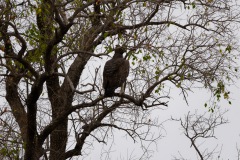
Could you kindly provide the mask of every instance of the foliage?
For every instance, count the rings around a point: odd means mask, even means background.
[[[13,127],[20,136],[25,160],[43,158],[52,160],[83,156],[86,148],[94,143],[92,139],[101,143],[107,142],[112,130],[119,130],[124,132],[135,141],[149,141],[153,142],[162,134],[154,135],[151,131],[151,127],[159,127],[159,121],[149,119],[152,112],[167,106],[172,86],[178,88],[187,102],[187,93],[195,87],[205,88],[211,92],[216,102],[222,98],[229,100],[229,93],[227,86],[238,73],[236,63],[238,46],[235,33],[237,29],[239,18],[238,3],[228,0],[162,0],[140,1],[126,0],[116,1],[94,0],[64,0],[60,1],[46,0],[8,0],[0,3],[0,78],[2,86],[1,90],[8,103],[4,106],[10,110],[18,126]],[[125,46],[128,50],[126,57],[132,63],[125,93],[121,95],[115,92],[115,98],[106,98],[102,96],[103,91],[102,87],[101,66],[114,50],[117,44]],[[1,150],[3,154],[15,152],[14,150]],[[206,103],[205,106],[212,112],[214,108]],[[8,144],[6,139],[4,145]],[[66,146],[75,146],[70,148]]]

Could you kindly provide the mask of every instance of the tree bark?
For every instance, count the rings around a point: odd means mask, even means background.
[[[74,94],[74,92],[70,86],[69,82],[66,77],[63,84],[60,89],[59,86],[56,86],[57,79],[48,80],[47,83],[48,91],[52,107],[52,115],[53,121],[63,112],[71,106]],[[51,147],[50,156],[50,160],[64,160],[65,158],[65,153],[66,145],[68,138],[68,121],[67,116],[56,128],[51,134],[50,143],[50,149]],[[79,82],[79,79],[85,66],[87,62],[90,57],[89,55],[84,54],[80,56],[78,56],[69,69],[67,76],[69,76],[69,78],[72,82],[74,86],[75,89]]]
[[[26,142],[27,132],[27,114],[21,101],[19,96],[18,95],[18,84],[21,78],[13,77],[10,76],[6,78],[6,100],[8,101],[9,105],[11,108],[13,114],[18,124],[21,131],[21,135],[23,139],[24,142]]]

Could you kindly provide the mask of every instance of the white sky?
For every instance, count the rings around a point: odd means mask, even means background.
[[[225,118],[228,119],[229,123],[220,126],[215,130],[215,134],[217,139],[207,139],[196,144],[201,144],[200,150],[209,149],[209,151],[213,149],[217,146],[217,149],[214,151],[221,151],[220,157],[216,157],[220,154],[215,155],[214,159],[225,160],[237,160],[237,152],[236,145],[240,146],[240,129],[239,125],[240,119],[240,80],[236,80],[236,84],[228,88],[231,93],[230,94],[232,105],[229,105],[226,100],[221,101],[218,105],[220,106],[220,110],[230,110],[225,114]],[[182,154],[182,157],[188,160],[197,160],[196,152],[193,148],[189,148],[191,144],[189,139],[185,136],[180,128],[181,128],[180,122],[172,121],[168,121],[164,123],[164,130],[161,131],[164,137],[158,140],[156,144],[151,144],[151,148],[154,153],[150,152],[152,155],[151,160],[170,160],[175,158],[173,157],[181,158]],[[182,96],[179,96],[179,90],[174,89],[170,92],[172,97],[169,101],[169,107],[165,110],[159,110],[153,114],[159,114],[159,121],[164,121],[172,117],[175,118],[183,118],[189,112],[194,113],[197,109],[199,113],[203,113],[209,111],[204,107],[204,103],[209,100],[210,94],[206,90],[194,89],[194,93],[189,93],[188,98],[189,105],[186,104]],[[126,138],[123,132],[116,131],[114,134],[114,140],[112,148],[109,150],[109,145],[105,145],[97,144],[93,146],[95,148],[86,159],[89,160],[94,160],[102,158],[108,160],[138,160],[142,153],[139,143],[134,143],[130,138]],[[104,154],[100,154],[104,152],[104,148],[107,151],[111,151],[110,157],[108,157]]]
[[[222,152],[220,159],[227,160],[233,160],[237,159],[237,155],[236,144],[238,144],[240,149],[240,129],[239,125],[240,119],[240,80],[236,80],[237,83],[236,86],[231,86],[229,90],[231,92],[230,96],[232,104],[233,105],[229,105],[226,101],[222,101],[219,105],[222,110],[229,109],[229,112],[225,115],[229,122],[230,123],[220,126],[216,131],[216,135],[217,139],[209,139],[200,147],[212,149],[218,144],[217,152],[222,148]],[[179,157],[179,152],[185,158],[191,160],[196,160],[196,153],[194,149],[190,147],[190,141],[186,138],[181,129],[180,122],[169,121],[164,123],[164,130],[160,130],[164,137],[158,140],[156,144],[151,144],[151,148],[153,152],[149,153],[153,155],[150,160],[171,160],[174,156]],[[125,137],[125,133],[117,131],[114,134],[114,139],[113,146],[110,151],[111,151],[110,157],[106,157],[106,154],[102,154],[105,148],[107,150],[111,144],[105,145],[95,143],[93,147],[94,149],[88,151],[90,152],[89,156],[83,159],[90,160],[96,160],[101,158],[111,160],[134,160],[134,158],[138,159],[142,153],[139,143],[135,143],[129,138]],[[169,107],[165,110],[158,110],[157,114],[159,115],[159,121],[164,121],[172,117],[177,118],[184,117],[190,110],[193,114],[197,109],[201,114],[208,110],[202,105],[209,99],[209,95],[206,90],[196,90],[188,96],[189,106],[185,103],[182,96],[179,96],[179,91],[173,89],[171,95],[172,97],[169,101]],[[160,132],[157,129],[156,132]]]
[[[240,129],[239,125],[240,119],[239,112],[240,114],[240,105],[239,107],[240,102],[239,98],[240,92],[239,88],[232,86],[231,91],[232,105],[222,102],[220,104],[220,109],[222,110],[229,109],[225,116],[229,121],[229,123],[218,127],[216,131],[216,137],[219,139],[210,139],[204,140],[211,142],[210,144],[206,142],[202,144],[202,147],[212,149],[218,144],[218,150],[220,150],[222,145],[222,155],[220,159],[226,160],[228,159],[232,160],[237,159],[236,143],[240,144]],[[155,154],[156,156],[152,159],[157,160],[158,158],[165,159],[173,159],[172,155],[179,156],[178,151],[187,159],[196,159],[195,154],[196,153],[194,149],[190,147],[190,142],[185,136],[180,129],[180,122],[169,122],[164,125],[167,133],[165,138],[159,141],[158,148],[159,152]],[[189,106],[186,106],[180,97],[176,96],[174,100],[170,102],[168,110],[164,111],[167,116],[172,115],[177,118],[180,117],[184,117],[190,110],[193,114],[197,108],[199,113],[203,113],[208,110],[202,106],[208,98],[208,94],[204,91],[197,91],[189,96]],[[240,85],[239,80],[238,85]]]
[[[194,89],[194,93],[189,93],[188,98],[189,105],[187,105],[180,94],[179,90],[175,89],[171,89],[171,97],[168,108],[164,110],[159,110],[155,112],[159,117],[159,121],[164,123],[164,130],[161,130],[163,137],[158,140],[156,144],[151,144],[150,150],[153,150],[149,153],[152,155],[151,160],[171,160],[175,157],[180,158],[184,158],[188,160],[197,160],[196,152],[193,148],[189,148],[191,144],[189,139],[182,132],[180,122],[173,121],[169,121],[165,122],[164,121],[172,117],[175,118],[183,118],[189,112],[194,113],[197,109],[198,113],[203,113],[208,111],[208,109],[204,107],[204,103],[209,100],[210,94],[206,90],[202,89]],[[209,149],[209,151],[213,150],[217,145],[216,152],[221,151],[220,157],[216,157],[220,154],[215,154],[214,160],[216,159],[223,160],[237,160],[237,152],[236,145],[240,146],[240,129],[239,125],[240,119],[240,80],[236,80],[236,84],[228,88],[231,93],[230,94],[232,105],[229,105],[226,100],[221,101],[218,105],[220,106],[220,111],[229,110],[224,116],[230,123],[219,126],[216,130],[215,134],[217,139],[206,139],[196,144],[201,144],[200,150]],[[91,160],[101,159],[108,160],[138,160],[141,156],[143,152],[140,148],[139,142],[134,143],[130,138],[125,136],[125,133],[115,130],[114,135],[114,139],[113,143],[109,143],[108,145],[95,143],[93,147],[94,149],[90,151],[88,156],[82,159]],[[103,152],[111,152],[109,157]],[[159,130],[154,131],[159,133]],[[113,146],[110,148],[111,144]]]
[[[217,146],[216,152],[221,150],[221,156],[218,160],[237,160],[237,155],[236,144],[238,144],[240,149],[240,129],[239,125],[240,119],[239,112],[240,114],[240,101],[239,97],[240,93],[240,89],[235,86],[230,87],[232,101],[232,105],[229,105],[225,100],[219,104],[222,111],[228,109],[229,111],[225,114],[225,118],[229,119],[229,123],[219,126],[216,130],[215,134],[217,139],[207,139],[201,142],[205,142],[201,144],[201,149],[207,149],[212,150]],[[186,138],[181,129],[180,122],[173,121],[169,121],[164,123],[164,130],[161,131],[164,137],[158,140],[156,144],[151,144],[151,150],[150,154],[152,154],[151,160],[169,160],[174,159],[174,156],[180,158],[180,153],[185,159],[192,160],[197,159],[195,150],[192,148],[190,148],[191,142]],[[93,147],[95,149],[89,152],[91,154],[83,159],[90,160],[94,160],[102,158],[108,160],[138,160],[142,153],[139,142],[134,143],[128,136],[128,138],[121,132],[115,130],[114,137],[114,142],[108,145],[95,143]],[[158,114],[160,118],[159,121],[164,121],[172,117],[177,118],[184,117],[190,110],[193,114],[197,109],[199,113],[203,113],[208,111],[203,105],[209,98],[208,93],[204,90],[196,90],[195,92],[188,96],[189,102],[189,106],[187,106],[182,97],[180,97],[177,90],[176,93],[169,102],[169,107],[165,110],[158,110],[157,114]],[[106,154],[101,154],[105,151],[111,151],[110,157],[106,157]],[[216,154],[214,159],[217,159],[218,154]],[[240,86],[240,82],[239,79],[237,85]],[[109,145],[113,145],[111,149],[109,149]]]

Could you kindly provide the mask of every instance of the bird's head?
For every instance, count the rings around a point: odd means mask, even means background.
[[[119,53],[122,54],[127,51],[126,47],[124,46],[117,45],[116,44],[115,53]]]

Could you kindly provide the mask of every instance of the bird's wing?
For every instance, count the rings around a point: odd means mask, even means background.
[[[104,70],[103,75],[106,76],[111,76],[115,74],[116,74],[116,71],[117,73],[120,67],[123,62],[122,59],[118,59],[116,60],[111,60],[107,61],[104,67]]]
[[[124,60],[121,65],[120,72],[119,70],[120,74],[120,78],[121,76],[120,80],[120,84],[121,84],[125,82],[129,74],[129,70],[130,66],[129,61],[124,59]]]
[[[104,67],[103,76],[103,87],[106,88],[107,86],[108,81],[113,79],[113,78],[117,76],[115,76],[119,71],[119,69],[122,63],[122,60],[120,59],[113,59],[108,61],[107,61]]]

